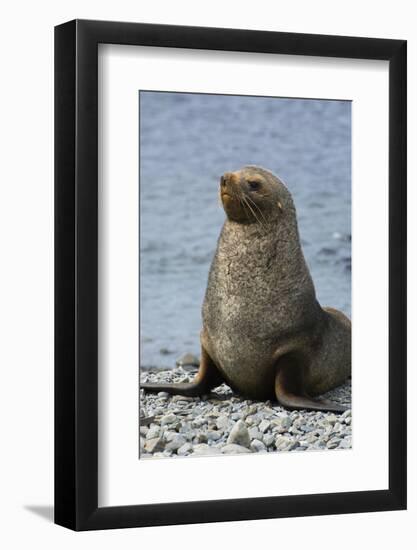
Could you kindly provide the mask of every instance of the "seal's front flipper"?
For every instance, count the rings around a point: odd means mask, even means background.
[[[285,369],[279,369],[276,375],[275,382],[275,394],[278,402],[284,407],[290,410],[295,410],[302,409],[314,411],[330,411],[342,413],[349,408],[338,403],[322,399],[313,399],[306,395],[302,390],[302,384],[294,382]]]
[[[166,392],[170,394],[176,394],[191,397],[199,396],[207,393],[215,387],[223,383],[223,379],[214,363],[204,348],[201,349],[201,357],[199,370],[193,381],[189,383],[156,384],[148,383],[141,383],[139,387],[147,392]]]

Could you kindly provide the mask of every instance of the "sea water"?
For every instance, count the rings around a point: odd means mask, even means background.
[[[140,366],[174,367],[176,358],[187,351],[199,355],[199,334],[201,327],[201,309],[210,265],[225,215],[218,198],[219,178],[226,171],[234,171],[247,164],[259,165],[276,173],[286,184],[293,196],[296,207],[302,246],[315,286],[319,303],[340,309],[350,316],[351,308],[351,103],[347,101],[317,100],[154,92],[139,92],[140,162]]]

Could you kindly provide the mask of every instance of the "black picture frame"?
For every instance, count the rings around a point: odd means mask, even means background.
[[[97,21],[74,20],[55,27],[55,523],[76,530],[85,530],[318,515],[406,509],[406,45],[406,41],[398,40],[315,35],[213,28],[205,28]],[[106,43],[328,57],[389,60],[389,473],[389,488],[385,490],[269,497],[111,507],[98,507],[98,313],[98,45]]]

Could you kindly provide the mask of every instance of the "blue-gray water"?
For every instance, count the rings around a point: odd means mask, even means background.
[[[235,170],[247,164],[261,165],[280,176],[294,197],[304,253],[311,271],[320,304],[339,308],[350,316],[351,265],[351,102],[148,92],[140,92],[140,360],[142,366],[173,367],[177,357],[188,350],[199,355],[199,333],[201,326],[201,308],[210,264],[224,219],[224,213],[218,201],[219,178],[223,172]]]

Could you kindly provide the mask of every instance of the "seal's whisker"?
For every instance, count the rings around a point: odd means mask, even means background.
[[[267,222],[267,221],[261,209],[260,208],[251,197],[247,196],[246,197],[246,198],[257,210],[264,220],[266,224]]]
[[[237,189],[233,189],[234,197],[241,204],[245,211],[245,204],[246,204],[252,214],[261,226],[262,226],[262,222],[261,221],[256,215],[256,214],[250,206],[245,200],[245,197],[243,193],[238,191]],[[250,216],[246,214],[249,220]]]
[[[267,221],[262,211],[259,206],[254,202],[252,198],[248,196],[244,197],[258,210],[263,219],[264,219],[265,223],[267,223]]]
[[[244,208],[246,206],[252,214],[253,216],[260,225],[262,225],[261,220],[259,219],[254,211],[246,200],[246,199],[242,194],[239,199],[240,199],[240,202]]]
[[[242,199],[242,193],[237,191],[236,189],[235,196],[235,197],[238,201],[240,205],[244,206]]]
[[[262,220],[258,217],[253,209],[250,205],[248,201],[248,197],[246,196],[242,193],[242,198],[244,202],[248,207],[257,221],[260,225],[265,231],[266,233],[266,227],[262,222]],[[252,201],[251,201],[252,203],[254,202]]]
[[[242,195],[242,198],[244,202],[250,210],[252,213],[254,217],[259,224],[262,229],[267,233],[266,227],[262,222],[260,218],[256,215],[256,213],[250,205],[248,201],[247,202],[247,197],[246,197]]]
[[[240,203],[242,206],[249,221],[250,217],[250,211],[248,208],[247,204],[244,203],[242,199],[240,199]],[[249,210],[249,212],[247,211]]]

